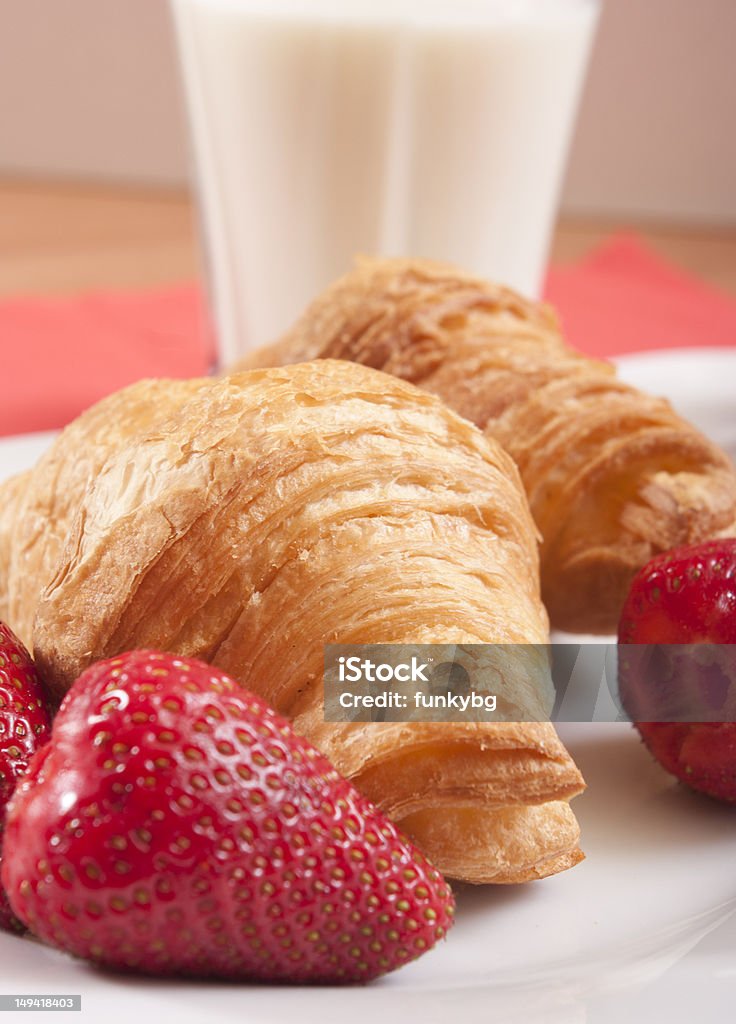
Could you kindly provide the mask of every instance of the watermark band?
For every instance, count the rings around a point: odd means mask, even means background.
[[[736,645],[703,644],[639,645],[553,643],[548,645],[505,644],[491,645],[327,645],[324,654],[324,720],[336,722],[483,721],[538,721],[573,722],[591,721],[736,722]]]

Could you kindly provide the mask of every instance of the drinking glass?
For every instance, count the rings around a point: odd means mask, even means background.
[[[598,12],[597,0],[172,0],[190,122],[207,269],[222,364],[226,364],[250,348],[276,338],[324,286],[349,269],[356,253],[429,258],[450,262],[534,296],[541,286],[570,137]]]

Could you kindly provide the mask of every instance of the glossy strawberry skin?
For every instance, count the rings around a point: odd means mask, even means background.
[[[3,879],[16,913],[41,938],[71,952],[111,966],[153,973],[300,982],[366,981],[416,957],[444,935],[452,920],[453,900],[444,880],[419,852],[304,739],[296,735],[286,721],[223,674],[197,661],[149,652],[135,652],[96,665],[83,674],[66,697],[54,723],[52,741],[36,757],[9,810]]]
[[[689,643],[736,644],[736,539],[722,539],[679,548],[656,557],[643,568],[633,581],[621,615],[619,630],[619,644],[675,644]]]
[[[0,621],[0,843],[2,843],[7,805],[19,779],[26,771],[31,757],[50,737],[50,719],[44,692],[29,653],[6,625]],[[0,893],[0,927],[12,931],[23,931],[23,925],[12,912],[3,889]]]
[[[691,788],[727,803],[736,803],[736,723],[715,723],[643,722],[636,724],[644,741],[652,754],[665,769]]]
[[[668,708],[675,719],[677,707],[696,709],[706,721],[634,721],[648,749],[664,768],[691,788],[727,802],[736,802],[736,724],[733,720],[736,688],[736,539],[725,539],[680,548],[654,558],[634,579],[620,620],[619,635],[619,681],[621,698],[632,718],[656,717],[657,708]],[[634,645],[665,645],[650,653]],[[718,714],[728,715],[730,721],[708,721]],[[676,645],[694,645],[680,653]],[[719,645],[701,649],[696,645]]]

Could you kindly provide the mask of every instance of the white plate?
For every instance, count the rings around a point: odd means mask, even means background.
[[[444,1021],[534,1024],[648,1024],[652,1022],[714,1024],[732,1019],[736,989],[736,810],[694,796],[672,782],[652,761],[628,724],[564,725],[559,730],[588,781],[588,791],[574,802],[587,858],[583,865],[554,878],[520,887],[458,890],[458,921],[448,940],[421,960],[374,985],[362,989],[288,988],[155,981],[106,975],[33,942],[0,934],[0,989],[5,993],[82,994],[82,1019],[110,1024],[164,1018],[183,1024],[226,1022],[269,1024],[306,1021],[392,1024],[414,1018],[425,1024]],[[722,443],[736,442],[736,351],[705,351],[647,354],[619,360],[624,377],[672,399],[677,408]],[[0,441],[0,479],[31,464],[49,442],[49,434]],[[28,1012],[21,1020],[50,1020],[48,1013]]]

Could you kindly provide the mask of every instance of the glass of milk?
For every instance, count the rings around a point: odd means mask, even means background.
[[[321,289],[349,269],[356,253],[446,260],[535,296],[540,289],[568,146],[598,10],[597,0],[172,0],[191,126],[208,271],[223,366],[250,348],[277,338]]]

